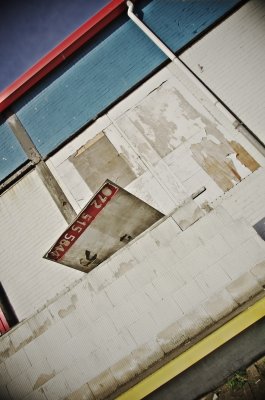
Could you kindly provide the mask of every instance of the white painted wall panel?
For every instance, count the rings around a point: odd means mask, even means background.
[[[254,133],[265,143],[265,115],[264,111],[265,95],[265,43],[264,39],[265,27],[265,2],[258,0],[251,0],[242,7],[235,13],[223,22],[185,52],[180,57],[194,72]]]
[[[0,229],[1,233],[0,244],[0,279],[19,319],[27,317],[75,280],[81,277],[83,273],[56,264],[42,258],[44,254],[67,225],[35,170],[27,175],[0,197]]]

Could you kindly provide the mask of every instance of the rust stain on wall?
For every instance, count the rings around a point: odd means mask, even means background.
[[[260,165],[238,142],[234,141],[230,141],[229,143],[230,145],[234,150],[237,155],[238,160],[246,167],[248,168],[253,172],[259,168],[261,166]]]

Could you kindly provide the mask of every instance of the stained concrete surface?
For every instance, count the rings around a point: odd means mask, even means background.
[[[213,391],[227,380],[236,371],[244,369],[265,354],[265,318],[262,319],[206,357],[189,369],[176,377],[149,395],[144,398],[147,400],[176,400],[192,400],[199,399],[204,395]],[[260,394],[255,394],[246,386],[241,393],[241,397],[229,397],[225,393],[219,399],[225,400],[236,399],[261,400]],[[212,400],[213,397],[206,397],[207,400]]]

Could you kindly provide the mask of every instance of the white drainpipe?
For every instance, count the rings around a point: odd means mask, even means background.
[[[133,1],[127,1],[128,11],[128,16],[157,46],[186,76],[202,91],[206,94],[209,99],[214,103],[218,101],[216,97],[212,95],[212,94],[198,79],[188,68],[182,61],[178,59],[174,53],[150,30],[133,12],[134,6]]]

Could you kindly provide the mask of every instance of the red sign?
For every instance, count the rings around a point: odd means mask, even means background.
[[[117,185],[107,180],[75,220],[60,237],[44,257],[48,259],[85,272],[89,272],[93,268],[98,265],[124,246],[157,221],[164,216],[160,212],[125,190]]]
[[[63,257],[76,241],[92,222],[95,218],[107,204],[116,193],[118,192],[119,188],[108,182],[100,189],[100,190],[82,212],[74,222],[64,233],[50,250],[47,254],[47,258],[56,261]]]

